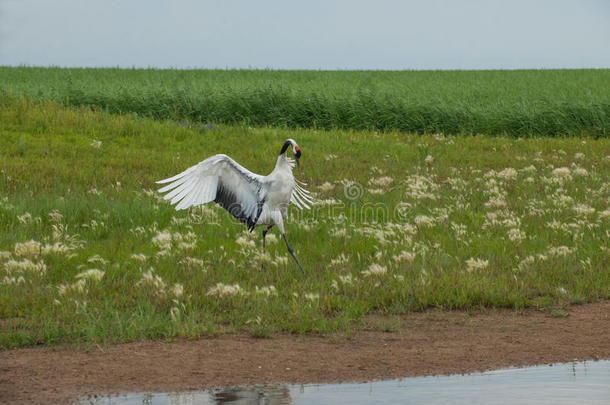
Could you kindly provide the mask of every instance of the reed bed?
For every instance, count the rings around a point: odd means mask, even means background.
[[[422,133],[511,135],[516,137],[539,136],[578,136],[607,137],[610,133],[610,70],[438,71],[284,71],[262,70],[169,70],[141,69],[64,69],[60,68],[0,67],[0,88],[4,93],[21,94],[57,101],[66,105],[95,107],[114,113],[134,113],[145,117],[211,124],[238,124],[289,128],[341,129]]]

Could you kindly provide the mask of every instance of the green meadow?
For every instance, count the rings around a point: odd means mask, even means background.
[[[94,106],[113,113],[136,113],[141,116],[209,124],[232,124],[289,128],[340,129],[423,133],[507,135],[518,137],[545,136],[575,136],[608,137],[610,133],[610,69],[491,71],[285,71],[263,70],[170,70],[136,69],[0,67],[0,91],[12,95],[26,94],[31,97],[53,100],[68,106]]]
[[[3,96],[0,100],[0,345],[5,348],[43,344],[73,343],[86,344],[162,338],[195,337],[240,331],[262,337],[278,333],[346,333],[366,326],[368,314],[390,315],[384,331],[396,328],[396,315],[433,308],[476,310],[484,308],[539,308],[561,317],[568,305],[610,298],[610,139],[588,137],[526,138],[338,130],[295,129],[155,120],[132,114],[113,114],[86,107],[69,107],[35,98]],[[175,174],[215,153],[227,153],[253,172],[270,173],[281,144],[287,136],[296,139],[303,148],[301,179],[316,197],[314,209],[302,213],[292,207],[286,232],[305,269],[302,273],[290,259],[281,240],[271,231],[266,251],[261,250],[260,229],[250,234],[223,209],[214,204],[177,212],[156,193],[155,181]],[[41,71],[37,74],[63,74],[57,70]],[[73,70],[74,76],[90,72]]]

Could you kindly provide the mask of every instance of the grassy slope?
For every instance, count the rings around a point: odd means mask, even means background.
[[[98,105],[112,112],[132,112],[156,118],[186,119],[201,122],[300,127],[393,130],[409,132],[428,132],[558,136],[575,135],[607,136],[610,132],[610,70],[450,71],[408,71],[386,72],[364,71],[296,71],[237,70],[225,71],[204,70],[100,69],[16,68],[0,67],[0,89],[51,99],[73,105]]]
[[[51,103],[2,98],[0,107],[0,346],[14,346],[62,342],[106,342],[247,330],[258,337],[277,331],[306,332],[348,330],[357,326],[364,315],[373,311],[395,314],[435,307],[460,308],[536,306],[556,310],[565,304],[610,298],[610,267],[608,250],[610,182],[610,141],[587,139],[516,139],[496,137],[437,137],[397,134],[234,127],[186,127],[129,116],[114,116],[82,109],[70,110]],[[154,180],[170,176],[212,154],[227,153],[255,172],[266,173],[272,169],[278,148],[286,137],[293,137],[303,146],[303,178],[323,202],[314,210],[289,219],[288,234],[306,270],[300,274],[280,242],[270,244],[267,255],[260,254],[259,233],[247,235],[220,207],[176,212],[153,193]],[[77,276],[90,268],[105,272],[101,280],[87,279],[79,283]],[[240,285],[238,295],[225,288],[216,285]]]

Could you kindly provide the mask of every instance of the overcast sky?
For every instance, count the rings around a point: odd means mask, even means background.
[[[610,0],[258,0],[0,0],[0,65],[160,67],[314,69],[489,69],[610,67]]]

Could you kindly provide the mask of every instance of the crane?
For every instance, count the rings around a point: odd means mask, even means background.
[[[284,224],[290,202],[301,210],[311,208],[313,197],[299,184],[306,185],[294,179],[293,170],[295,163],[298,168],[302,150],[293,139],[287,139],[282,146],[273,171],[266,176],[253,173],[225,154],[218,154],[210,157],[174,176],[157,182],[159,184],[170,183],[157,191],[163,193],[168,192],[163,198],[176,206],[176,210],[180,210],[214,201],[247,226],[251,232],[256,226],[265,226],[262,232],[263,248],[265,250],[265,238],[267,233],[274,225],[278,228],[290,254],[300,269],[303,269],[286,237]],[[294,160],[287,156],[287,150],[291,146]]]

